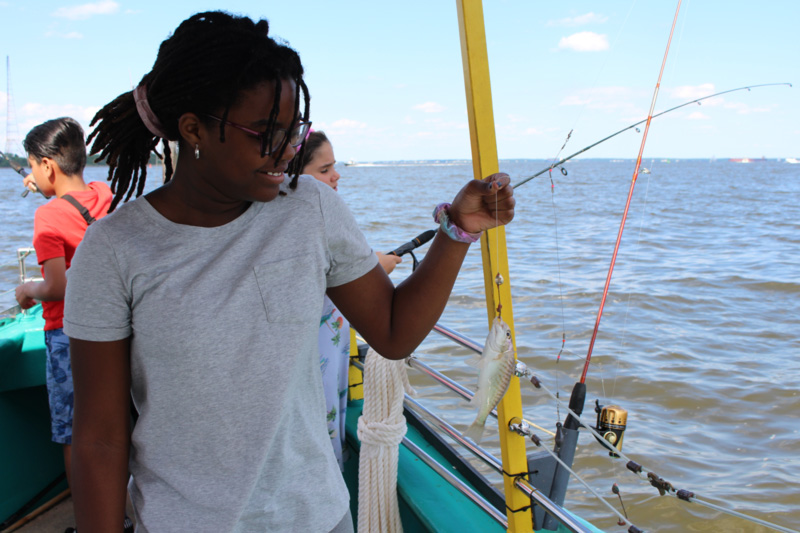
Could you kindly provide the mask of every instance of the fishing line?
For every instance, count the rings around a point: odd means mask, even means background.
[[[686,6],[683,8],[684,18],[680,25],[678,38],[675,52],[673,55],[675,59],[673,63],[671,68],[670,77],[673,78],[678,64],[680,59],[681,48],[682,42],[682,38],[687,22],[689,18],[688,12],[691,6],[691,0],[686,0]]]
[[[706,96],[688,101],[673,107],[619,130],[596,142],[591,144],[576,152],[562,159],[555,164],[547,167],[528,177],[524,178],[520,181],[514,184],[515,189],[536,178],[543,174],[561,166],[566,162],[600,144],[628,130],[635,128],[640,125],[645,123],[650,120],[695,103],[699,105],[702,101],[729,93],[746,90],[749,92],[755,88],[774,86],[784,86],[793,87],[792,83],[784,82],[776,82],[744,86],[719,92]]]
[[[669,51],[682,0],[679,0],[670,32],[669,37],[651,102],[639,152],[637,158],[629,192],[615,245],[594,327],[581,377],[579,383],[585,383],[588,370],[591,361],[592,351],[598,334],[600,322],[607,297],[611,279],[623,232],[632,196],[639,172],[642,156],[645,146],[650,125]]]
[[[493,268],[491,255],[492,253],[490,239],[487,231],[486,240],[487,251],[486,255],[490,269],[490,273],[493,269],[497,269],[497,273],[494,279],[494,284],[497,291],[497,306],[495,310],[497,318],[501,318],[502,307],[500,285],[504,282],[503,277],[500,272],[499,249],[499,228],[498,202],[499,188],[495,192],[495,228],[493,228],[495,239],[495,262]],[[490,187],[494,188],[494,181]],[[495,289],[492,289],[493,295]]]
[[[551,170],[549,174],[551,186],[551,201],[553,212],[556,260],[557,258],[557,271],[560,307],[562,322],[562,339],[561,346],[556,359],[555,381],[556,389],[560,395],[560,390],[559,377],[560,373],[558,365],[565,346],[566,333],[565,320],[565,314],[563,294],[563,285],[561,275],[558,230],[557,208],[555,203],[554,190],[555,187]],[[561,148],[553,159],[553,161],[557,161],[561,153],[569,141],[574,130],[570,130]],[[557,421],[561,422],[560,410],[557,403],[556,408]]]
[[[650,168],[643,168],[641,172],[648,176],[645,182],[645,191],[640,218],[639,231],[638,229],[637,240],[633,247],[630,261],[631,269],[628,274],[635,279],[635,271],[638,264],[638,255],[641,248],[641,242],[644,224],[646,218],[649,194],[649,187],[651,180],[652,173],[655,163],[655,159],[651,158]],[[603,376],[604,368],[601,361],[597,362],[600,378],[603,399],[607,399],[615,395],[616,384],[620,372],[621,362],[623,358],[621,356],[616,358],[612,375],[612,390],[610,396],[606,394],[605,385],[605,379]],[[627,329],[627,323],[630,312],[632,301],[632,291],[629,291],[621,332],[620,351],[623,352],[626,343]]]
[[[626,29],[630,16],[639,0],[633,0],[624,19],[615,36],[610,46],[611,50],[616,50],[616,46],[623,32]],[[601,66],[598,70],[588,92],[590,94],[596,90],[598,85],[598,81],[602,74],[605,70],[613,54],[606,54],[605,59]],[[582,119],[589,104],[584,104],[580,109],[580,111],[573,122],[567,137],[567,139],[559,152],[564,149],[576,126]]]
[[[498,304],[497,309],[497,318],[501,318],[502,307],[500,286],[503,282],[502,274],[501,276],[500,272],[499,249],[499,228],[498,230],[499,222],[498,207],[499,187],[495,192],[495,248],[496,261],[495,265],[497,269],[497,274],[495,278],[495,284],[497,287],[497,300]]]
[[[632,521],[618,511],[601,495],[594,489],[554,452],[545,446],[541,446],[541,440],[534,434],[525,428],[517,428],[516,432],[524,436],[528,436],[537,447],[547,452],[553,459],[586,488],[602,503],[616,515],[623,523],[622,525],[628,524],[636,528],[637,531],[642,531],[634,525]]]
[[[615,447],[600,435],[591,425],[572,410],[568,405],[562,405],[568,413],[581,423],[581,427],[587,429],[601,445],[610,451],[609,457],[616,459],[621,459],[627,462],[626,469],[658,489],[661,495],[669,495],[686,502],[695,503],[714,509],[723,513],[738,517],[776,530],[788,533],[800,533],[800,532],[753,517],[732,509],[713,504],[697,497],[695,493],[685,489],[675,489],[672,484],[664,480],[652,471],[645,473],[643,465],[631,460],[625,453]],[[558,403],[563,402],[557,396],[544,385],[542,380],[532,376],[531,383],[536,388],[540,388],[552,397]],[[530,372],[526,370],[524,376],[531,376]],[[689,455],[694,455],[688,449]],[[685,449],[682,445],[678,449]]]

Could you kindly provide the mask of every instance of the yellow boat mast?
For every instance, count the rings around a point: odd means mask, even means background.
[[[499,171],[495,134],[488,60],[482,4],[482,0],[457,0],[457,5],[469,122],[474,179],[481,179]],[[527,462],[525,438],[509,430],[511,419],[523,419],[519,378],[512,377],[510,387],[497,407],[503,471],[513,476],[504,474],[504,488],[510,533],[532,532],[531,502],[528,496],[515,487],[513,474],[527,472]],[[506,245],[505,228],[501,227],[485,232],[481,239],[481,245],[488,321],[489,325],[497,314],[498,305],[502,304],[502,318],[508,325],[515,340],[514,326]],[[499,286],[494,282],[499,272],[504,282]]]

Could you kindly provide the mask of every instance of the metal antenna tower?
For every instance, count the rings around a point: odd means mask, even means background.
[[[6,130],[5,153],[11,155],[20,155],[21,146],[14,107],[11,88],[10,69],[10,58],[8,55],[6,58],[7,84],[6,97],[7,108],[6,113]]]

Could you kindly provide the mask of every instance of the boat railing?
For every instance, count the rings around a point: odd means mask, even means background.
[[[26,259],[30,256],[35,253],[35,249],[31,247],[22,247],[17,249],[17,258],[19,279],[19,283],[25,283],[31,281],[43,281],[42,277],[38,275],[29,275],[28,269],[26,263]],[[0,310],[0,318],[13,317],[20,313],[27,314],[27,310],[23,310],[19,305],[15,305],[7,309]],[[13,292],[13,288],[12,290],[8,292]]]
[[[42,281],[43,277],[36,275],[28,276],[28,270],[26,264],[26,258],[35,253],[35,249],[31,247],[22,247],[17,249],[17,257],[19,268],[19,275],[20,283],[25,283],[31,281]]]
[[[427,419],[439,429],[498,473],[502,475],[502,463],[490,453],[466,438],[452,426],[407,395],[403,405]],[[572,516],[564,511],[562,507],[553,502],[545,495],[520,477],[515,481],[515,485],[540,507],[570,530],[579,532],[588,531],[585,527]],[[507,528],[508,526],[505,516],[501,515],[502,521],[498,520],[499,511],[491,507],[494,513],[489,513],[492,517]],[[440,469],[435,469],[438,473]]]
[[[502,475],[503,469],[501,461],[485,449],[466,437],[446,421],[426,408],[406,393],[403,406],[412,411],[431,425],[449,437],[459,445],[496,472]],[[507,517],[497,509],[482,496],[476,492],[409,440],[404,438],[403,445],[435,471],[447,482],[470,499],[503,527],[508,528]],[[543,510],[571,531],[582,533],[591,531],[586,526],[543,493],[520,476],[513,484]],[[406,359],[407,365],[419,371],[440,385],[469,401],[474,395],[472,391],[441,373],[412,355]],[[483,346],[475,341],[441,324],[437,324],[433,330],[458,344],[477,353],[483,352]],[[363,362],[353,358],[351,363],[363,372],[364,367]],[[497,418],[497,411],[492,409],[491,416]],[[529,425],[536,425],[526,421]]]

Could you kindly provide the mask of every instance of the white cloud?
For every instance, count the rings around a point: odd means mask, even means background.
[[[508,114],[507,116],[507,120],[512,123],[516,123],[525,122],[529,119],[521,115],[513,114]]]
[[[64,18],[72,20],[84,20],[96,15],[104,15],[116,13],[119,9],[120,5],[116,2],[112,0],[101,0],[97,2],[74,6],[62,7],[53,12],[52,16],[59,18]]]
[[[46,105],[38,103],[26,103],[19,110],[17,115],[19,120],[19,130],[22,136],[26,135],[29,130],[47,120],[55,118],[68,116],[77,120],[82,126],[87,134],[89,133],[89,124],[94,116],[100,108],[99,106],[80,106],[71,104],[67,105]]]
[[[548,21],[547,26],[573,27],[591,24],[600,24],[604,23],[608,20],[607,16],[590,12],[583,15],[565,18],[553,21]]]
[[[560,103],[560,105],[567,106],[578,106],[587,105],[592,100],[585,95],[581,94],[573,94],[565,97]]]
[[[46,32],[45,36],[48,37],[67,39],[83,39],[84,35],[76,31],[65,33],[52,32]]]
[[[425,102],[427,103],[420,104],[412,107],[413,109],[425,112],[426,113],[438,113],[444,111],[444,106],[435,102]]]
[[[688,120],[708,120],[710,117],[701,112],[697,111],[689,114],[687,117]]]
[[[571,50],[581,52],[592,52],[608,50],[609,46],[608,40],[606,35],[589,32],[580,32],[563,38],[559,41],[558,48]]]
[[[687,100],[691,100],[708,96],[715,93],[715,86],[711,83],[706,83],[695,86],[681,86],[669,89],[667,91],[670,97]]]
[[[771,108],[767,107],[751,107],[744,103],[738,102],[725,102],[721,105],[726,109],[734,110],[737,114],[763,113],[771,111]]]
[[[630,88],[618,86],[611,86],[607,87],[599,87],[575,92],[564,97],[559,105],[568,106],[582,106],[591,109],[609,110],[632,109],[634,106],[633,102],[639,101],[642,97]]]

